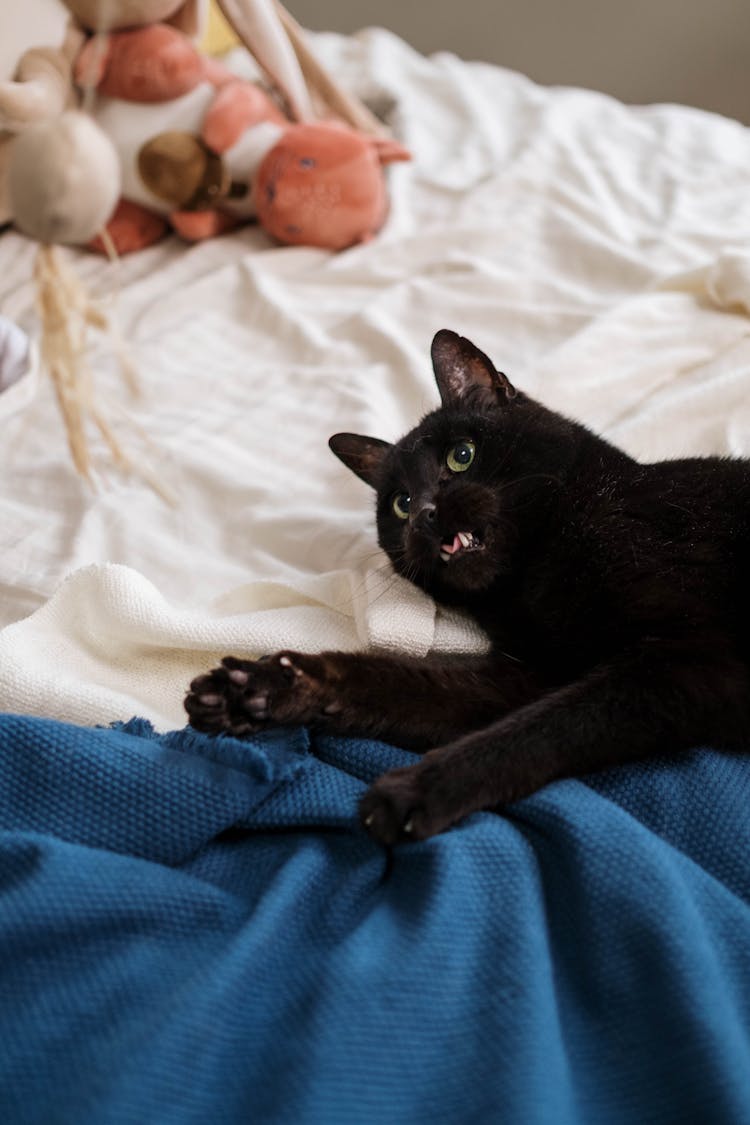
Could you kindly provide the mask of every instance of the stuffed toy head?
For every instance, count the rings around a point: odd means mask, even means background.
[[[105,226],[116,206],[120,192],[120,166],[116,149],[108,138],[87,115],[77,111],[67,111],[51,123],[39,122],[22,132],[14,142],[13,157],[8,170],[8,194],[12,205],[15,224],[23,232],[45,243],[85,244]]]
[[[336,124],[297,124],[289,128],[267,154],[259,168],[255,189],[258,218],[265,229],[281,242],[316,246],[337,250],[371,239],[381,227],[387,213],[387,197],[380,163],[408,158],[408,154],[398,145],[379,146],[373,138]]]

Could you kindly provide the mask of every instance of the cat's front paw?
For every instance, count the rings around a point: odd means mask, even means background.
[[[392,770],[377,779],[363,797],[359,806],[360,820],[370,835],[379,843],[390,845],[400,842],[424,840],[441,832],[455,823],[470,810],[466,808],[459,793],[454,791],[451,785],[450,771],[438,762],[430,762],[428,753],[420,764]]]
[[[206,733],[226,733],[242,735],[258,732],[267,726],[307,723],[336,706],[328,698],[326,665],[322,657],[292,652],[282,652],[253,662],[232,657],[225,657],[220,667],[193,680],[185,700],[191,726]]]

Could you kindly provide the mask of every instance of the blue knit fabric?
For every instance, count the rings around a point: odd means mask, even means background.
[[[0,717],[0,1119],[4,1125],[132,1125],[287,1123],[291,1125],[486,1125],[590,1125],[750,1122],[750,758],[700,751],[683,760],[619,769],[586,781],[561,781],[500,815],[478,814],[437,839],[384,852],[356,826],[355,804],[369,779],[412,756],[381,744],[321,737],[312,746],[305,731],[280,731],[247,743],[180,732],[158,737],[139,719],[118,730],[92,730],[21,717]]]

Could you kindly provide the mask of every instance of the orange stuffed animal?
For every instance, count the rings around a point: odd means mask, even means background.
[[[395,142],[379,141],[337,124],[320,123],[291,126],[267,154],[258,170],[255,194],[258,218],[263,227],[279,241],[339,250],[374,237],[387,215],[387,196],[380,165],[393,160],[409,159],[408,153]]]

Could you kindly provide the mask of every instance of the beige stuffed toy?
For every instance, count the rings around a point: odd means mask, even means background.
[[[170,21],[190,35],[200,32],[208,0],[59,0],[27,0],[22,13],[14,13],[13,20],[30,39],[41,34],[48,42],[24,50],[13,73],[0,83],[0,221],[13,220],[21,230],[43,243],[86,243],[102,229],[120,195],[120,169],[117,153],[109,138],[86,113],[78,112],[72,69],[90,33],[114,30],[144,19]]]
[[[8,171],[13,140],[25,130],[35,125],[57,119],[66,108],[73,106],[75,99],[71,75],[73,62],[84,41],[84,33],[70,25],[68,13],[57,0],[28,0],[21,10],[5,16],[0,37],[0,224],[11,221],[13,214],[8,192]]]

